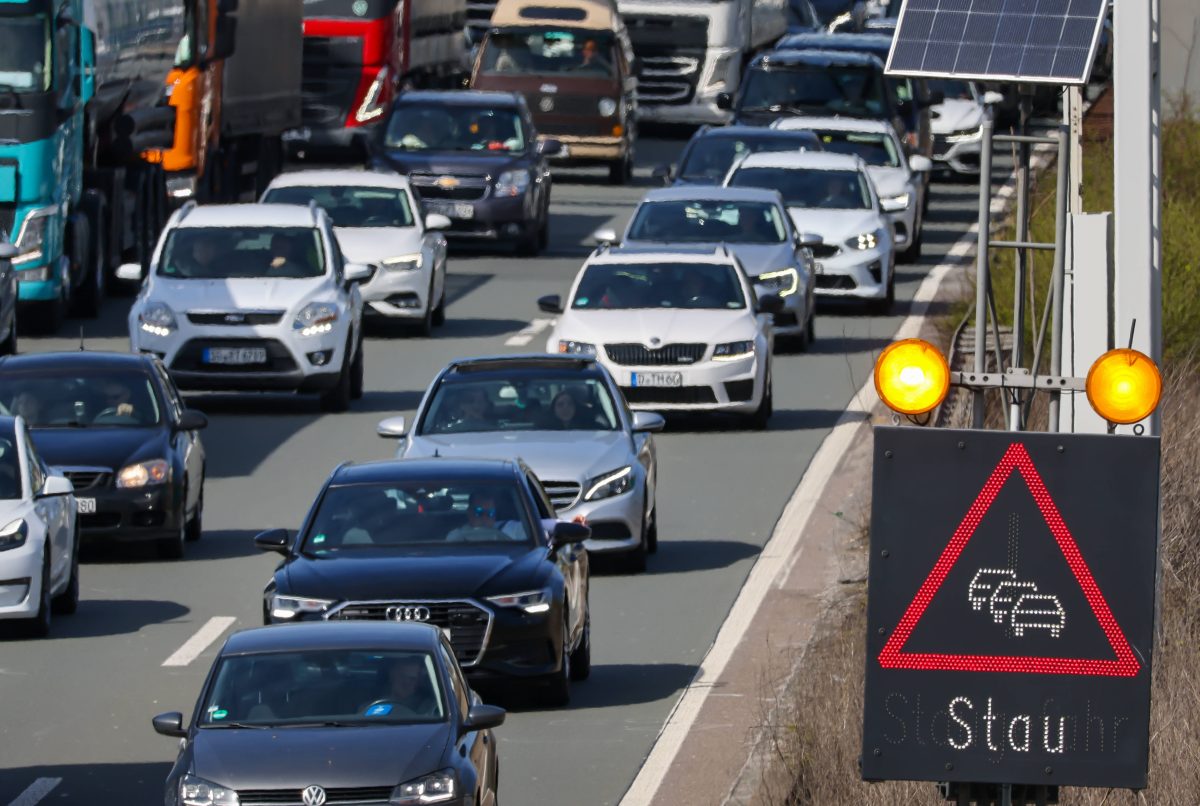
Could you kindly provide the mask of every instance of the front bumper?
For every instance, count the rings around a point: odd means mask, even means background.
[[[897,247],[906,247],[916,235],[918,198],[914,195],[910,195],[910,203],[905,209],[887,214],[892,224],[895,235],[895,242]]]
[[[815,279],[815,293],[822,297],[845,297],[861,299],[884,299],[887,294],[887,287],[892,268],[891,249],[850,250],[842,247],[836,255],[818,260],[820,268]]]
[[[18,280],[18,301],[23,302],[42,302],[59,300],[61,287],[61,279],[56,276],[51,266],[44,264],[39,266],[32,266],[17,268],[15,272]],[[35,276],[43,279],[23,279],[28,276]]]
[[[583,501],[581,497],[586,490],[581,488],[580,499],[570,506],[559,510],[559,516],[566,521],[581,518],[592,530],[592,537],[584,542],[584,546],[590,554],[598,554],[629,551],[637,548],[642,541],[643,515],[646,507],[644,485],[639,481],[631,490],[620,495],[592,501]]]
[[[360,287],[364,305],[363,311],[365,315],[378,315],[393,318],[423,318],[429,306],[430,274],[424,270],[391,271],[380,265],[370,283]]]
[[[636,410],[752,413],[759,407],[764,390],[763,369],[765,364],[756,353],[728,361],[703,360],[687,365],[637,367],[616,365],[604,356],[601,361],[615,378],[631,408]],[[636,385],[634,376],[643,373],[663,373],[679,373],[681,384],[673,387]]]
[[[546,137],[553,137],[565,146],[564,152],[550,159],[553,163],[566,165],[613,161],[623,158],[629,152],[629,144],[622,136],[575,136],[546,133]]]
[[[182,497],[182,489],[172,483],[137,489],[119,489],[111,486],[102,488],[88,488],[77,491],[77,500],[95,498],[95,512],[78,514],[82,539],[89,542],[115,541],[126,542],[147,541],[178,535],[186,519]]]
[[[0,553],[0,620],[31,618],[36,615],[42,592],[42,543],[28,540],[23,545]]]
[[[539,211],[535,209],[535,194],[528,191],[516,197],[494,197],[490,188],[483,198],[473,201],[456,201],[427,198],[423,199],[427,212],[443,213],[451,219],[451,227],[443,231],[449,239],[500,241],[515,241],[536,231],[539,225]]]

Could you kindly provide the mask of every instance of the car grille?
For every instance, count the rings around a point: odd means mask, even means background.
[[[716,398],[712,388],[708,386],[685,386],[681,387],[621,387],[627,402],[632,404],[716,404]]]
[[[691,343],[669,344],[656,349],[651,349],[639,344],[605,344],[605,351],[609,359],[618,365],[627,366],[660,366],[693,364],[703,358],[708,346],[703,343]]]
[[[81,491],[89,489],[108,487],[112,474],[112,470],[105,468],[62,468],[64,474],[72,483],[76,491]]]
[[[581,491],[581,485],[571,481],[543,481],[542,485],[556,510],[563,511],[568,509],[576,503]]]
[[[488,183],[483,177],[475,176],[453,176],[459,183],[453,187],[444,187],[437,183],[445,177],[441,175],[429,174],[411,174],[410,183],[422,199],[432,199],[462,201],[475,201],[483,198],[486,194],[488,187]]]
[[[852,277],[844,275],[816,275],[816,289],[854,290],[858,286]]]
[[[476,664],[482,656],[490,633],[492,614],[487,609],[468,601],[419,601],[390,600],[386,601],[350,601],[330,612],[325,618],[332,620],[387,620],[389,608],[428,608],[430,617],[424,622],[450,631],[450,641],[460,665],[467,667]]]
[[[388,804],[393,787],[325,788],[325,804],[344,806],[375,806],[379,804]],[[303,788],[284,789],[241,790],[237,793],[241,806],[304,806]]]
[[[244,326],[269,325],[277,324],[283,317],[284,311],[255,311],[251,312],[233,311],[195,311],[186,313],[190,323],[200,325]]]
[[[279,341],[272,339],[226,339],[205,338],[189,340],[182,346],[173,361],[169,369],[179,371],[208,372],[225,374],[242,372],[252,374],[266,372],[275,372],[279,373],[295,371],[297,367],[286,347]],[[267,354],[267,364],[208,364],[203,361],[203,352],[206,347],[231,348],[252,347],[265,347]]]
[[[810,248],[815,259],[824,259],[836,256],[842,251],[839,246],[821,243]]]
[[[362,39],[358,37],[336,37],[304,36],[302,62],[302,120],[305,125],[341,127],[345,122],[362,78]]]

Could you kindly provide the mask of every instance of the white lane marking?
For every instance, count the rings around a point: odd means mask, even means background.
[[[8,806],[35,806],[62,782],[62,778],[38,778],[12,802]]]
[[[189,665],[196,658],[230,626],[236,621],[235,617],[211,617],[201,628],[167,659],[161,665],[165,667],[180,667]]]
[[[523,346],[527,345],[539,334],[550,327],[555,323],[556,319],[546,319],[538,318],[529,323],[527,326],[517,333],[510,337],[505,342],[505,346]]]

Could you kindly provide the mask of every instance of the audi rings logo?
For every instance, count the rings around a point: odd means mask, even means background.
[[[391,606],[387,608],[386,613],[387,620],[400,621],[408,621],[427,622],[431,617],[431,612],[429,608],[424,606],[408,606]]]
[[[325,806],[327,797],[325,790],[321,787],[316,785],[312,785],[305,788],[302,792],[302,799],[304,806]]]

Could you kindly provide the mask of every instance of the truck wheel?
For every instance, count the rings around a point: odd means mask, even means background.
[[[7,335],[0,344],[0,355],[15,355],[18,351],[18,337],[17,306],[14,306],[10,327]]]
[[[93,319],[99,316],[106,289],[106,276],[103,216],[104,211],[103,200],[96,193],[87,193],[79,204],[83,231],[76,233],[76,241],[81,251],[76,257],[85,267],[83,279],[73,301],[72,311],[75,315]]]
[[[609,165],[609,183],[613,185],[623,185],[627,183],[632,179],[633,171],[633,165],[632,154],[627,151],[627,154]]]

